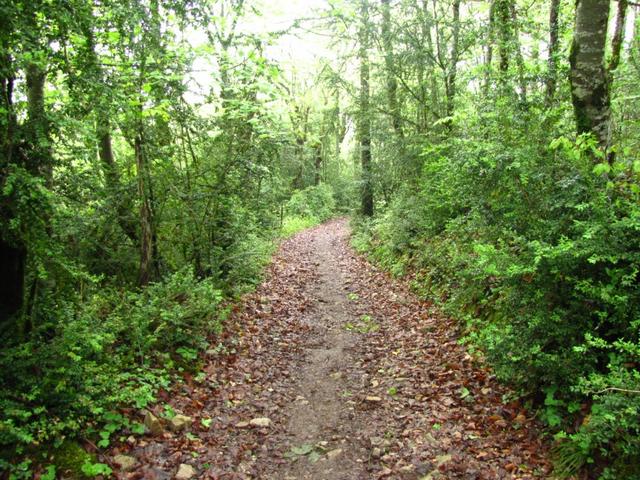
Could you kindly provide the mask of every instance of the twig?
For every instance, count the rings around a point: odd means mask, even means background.
[[[625,389],[616,387],[609,387],[597,392],[594,392],[595,395],[599,394],[604,393],[608,391],[616,391],[626,393],[631,393],[640,394],[640,390]]]

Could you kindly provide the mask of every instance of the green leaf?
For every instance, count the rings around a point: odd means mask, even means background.
[[[91,463],[87,461],[82,465],[81,469],[84,474],[88,476],[94,477],[98,475],[104,475],[108,476],[112,474],[112,469],[108,465],[100,463]]]
[[[141,423],[135,422],[137,423],[132,424],[131,429],[132,433],[140,435],[144,434],[145,430],[145,428],[143,424]]]
[[[311,463],[316,463],[319,459],[320,461],[321,455],[317,451],[313,451],[309,454],[308,458]]]
[[[53,465],[49,465],[46,469],[44,473],[41,474],[40,479],[43,480],[55,480],[56,478],[56,467]]]
[[[309,444],[304,444],[298,447],[293,447],[291,450],[294,454],[302,456],[302,455],[306,455],[312,452],[313,450],[313,445]]]
[[[610,173],[611,167],[608,163],[604,162],[603,163],[599,163],[595,165],[593,169],[593,173],[596,175],[602,175]]]

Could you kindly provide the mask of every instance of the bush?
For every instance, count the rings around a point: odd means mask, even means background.
[[[0,424],[0,447],[19,455],[31,451],[39,444],[60,442],[66,435],[99,431],[102,424],[114,424],[114,418],[118,417],[117,427],[127,426],[127,419],[112,412],[123,406],[143,407],[154,400],[154,394],[159,387],[167,385],[171,371],[178,365],[193,361],[199,351],[207,347],[206,336],[220,331],[223,314],[220,309],[221,294],[209,280],[197,280],[189,269],[172,274],[165,282],[152,285],[138,293],[121,294],[115,290],[98,292],[79,309],[71,303],[61,306],[49,326],[40,330],[28,341],[3,348],[0,354],[0,409],[4,412]]]
[[[322,222],[330,218],[334,213],[336,207],[332,189],[326,184],[320,184],[320,185],[308,187],[293,194],[287,203],[285,209],[287,216],[310,218],[315,218],[319,221]]]
[[[386,211],[371,223],[359,226],[354,241],[379,263],[398,274],[412,269],[418,292],[441,303],[446,311],[467,323],[467,342],[483,351],[498,376],[538,402],[542,418],[554,429],[564,431],[561,453],[572,467],[593,464],[604,478],[635,478],[640,460],[640,372],[640,341],[639,337],[640,295],[638,280],[640,269],[640,184],[631,159],[619,159],[612,167],[600,161],[592,139],[580,137],[576,143],[560,138],[544,149],[546,132],[531,130],[527,138],[507,134],[514,129],[498,128],[500,120],[493,119],[483,126],[468,126],[485,133],[425,148],[422,182],[398,195]]]
[[[284,237],[288,237],[298,232],[316,225],[320,223],[316,217],[311,216],[288,216],[283,219],[283,225],[281,231],[281,235]]]

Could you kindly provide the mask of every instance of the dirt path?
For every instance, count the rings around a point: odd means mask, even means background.
[[[210,354],[199,375],[188,376],[179,390],[162,396],[155,412],[161,414],[164,402],[195,420],[189,432],[171,432],[130,442],[111,454],[123,453],[136,457],[138,464],[132,471],[119,473],[121,478],[173,479],[180,463],[194,466],[196,478],[225,479],[427,479],[520,479],[549,478],[545,447],[528,412],[516,402],[502,404],[506,390],[497,385],[489,371],[458,344],[455,323],[438,316],[428,305],[414,297],[405,284],[390,279],[358,256],[349,248],[347,221],[337,220],[301,233],[283,243],[269,269],[266,281],[233,313],[226,336]]]

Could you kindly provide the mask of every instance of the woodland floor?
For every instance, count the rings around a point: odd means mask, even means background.
[[[188,433],[170,433],[134,440],[111,452],[134,456],[139,463],[132,471],[118,473],[119,478],[173,479],[179,464],[193,465],[199,478],[220,479],[504,479],[549,478],[548,451],[530,414],[519,403],[502,404],[505,389],[497,384],[489,371],[460,345],[455,324],[415,297],[403,282],[392,279],[359,256],[349,246],[347,221],[342,218],[303,232],[283,242],[268,271],[267,280],[233,312],[218,355],[212,352],[203,368],[204,375],[189,377],[177,392],[163,393],[161,399],[195,420]],[[256,427],[248,422],[257,418],[268,418],[270,426]]]

